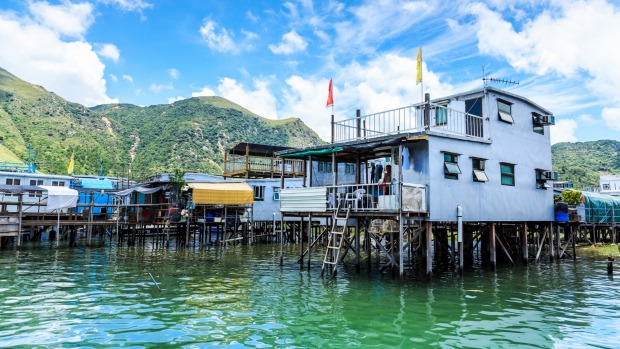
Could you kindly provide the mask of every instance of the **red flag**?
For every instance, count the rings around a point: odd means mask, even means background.
[[[330,79],[329,86],[329,90],[328,97],[326,105],[326,107],[329,107],[331,104],[333,107],[334,102],[333,101],[333,96],[332,83],[332,79]]]

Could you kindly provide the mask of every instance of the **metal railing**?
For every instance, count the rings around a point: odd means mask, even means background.
[[[382,136],[403,133],[417,132],[427,130],[431,130],[442,134],[463,136],[481,139],[485,136],[485,126],[483,117],[448,108],[444,106],[435,104],[429,102],[362,116],[335,122],[333,126],[334,142],[341,142],[364,139],[369,139]]]
[[[352,212],[393,212],[398,211],[401,207],[401,196],[402,198],[402,207],[403,211],[412,212],[427,212],[426,201],[426,187],[419,185],[403,184],[403,188],[402,193],[399,189],[399,183],[393,182],[385,185],[376,183],[370,184],[359,184],[327,186],[327,211],[335,211],[338,207],[342,208],[351,207]]]
[[[284,168],[284,175],[303,175],[303,160],[291,159],[278,159],[270,157],[247,156],[241,156],[239,157],[231,157],[226,160],[224,164],[224,176],[231,173],[248,172],[272,173],[281,174]]]

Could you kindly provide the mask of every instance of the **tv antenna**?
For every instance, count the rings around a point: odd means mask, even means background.
[[[485,89],[487,87],[489,83],[499,83],[507,85],[519,85],[518,81],[496,78],[488,77],[485,72],[484,67],[483,65],[482,67],[483,85]]]

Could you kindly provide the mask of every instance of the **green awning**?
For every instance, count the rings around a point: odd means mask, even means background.
[[[306,150],[298,152],[282,154],[281,157],[286,158],[290,158],[294,157],[298,158],[300,157],[304,157],[308,155],[322,155],[329,154],[341,151],[343,150],[343,147],[333,147],[335,148],[331,148],[312,150]]]

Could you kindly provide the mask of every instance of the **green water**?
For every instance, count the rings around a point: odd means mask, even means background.
[[[479,268],[461,277],[450,272],[437,273],[431,281],[414,272],[402,283],[378,272],[375,264],[372,270],[356,274],[350,262],[334,281],[320,278],[320,262],[315,260],[311,271],[301,271],[295,262],[298,252],[296,245],[286,248],[284,267],[279,267],[279,247],[274,244],[198,251],[119,248],[25,248],[20,251],[0,250],[0,347],[25,348],[108,348],[112,347],[187,348],[346,348],[620,348],[620,276],[608,278],[605,260],[589,259],[533,264],[527,267],[501,266],[496,273]],[[159,282],[160,292],[148,272]]]

